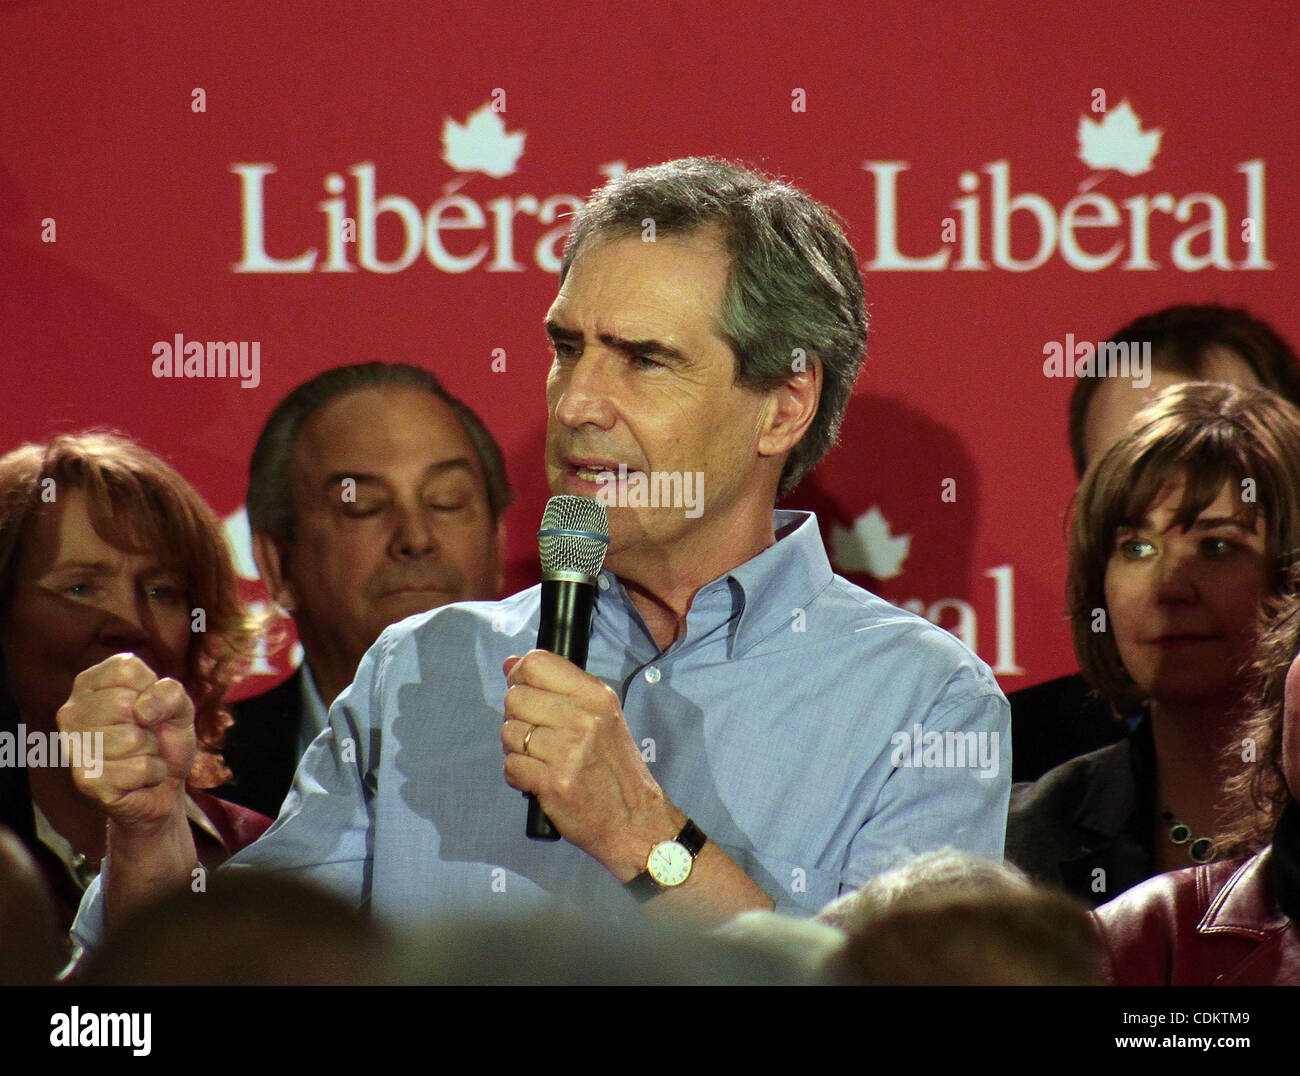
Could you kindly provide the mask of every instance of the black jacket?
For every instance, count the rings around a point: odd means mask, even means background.
[[[1011,710],[1013,754],[1012,781],[1034,781],[1058,765],[1123,739],[1128,727],[1115,718],[1109,704],[1093,693],[1088,682],[1081,674],[1076,673],[1007,694]]]
[[[303,717],[302,696],[302,671],[300,667],[285,681],[271,690],[230,705],[234,723],[229,729],[221,750],[226,763],[234,775],[232,782],[210,791],[213,795],[250,808],[273,819],[277,816],[289,789],[299,760],[297,742]]]
[[[1156,873],[1153,851],[1155,764],[1154,744],[1149,718],[1144,716],[1124,740],[1061,764],[1033,782],[1012,785],[1005,857],[1039,880],[1066,888],[1092,906],[1100,905]]]

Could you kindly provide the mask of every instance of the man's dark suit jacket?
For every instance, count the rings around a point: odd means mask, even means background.
[[[1011,708],[1013,781],[1033,781],[1060,764],[1122,739],[1127,731],[1126,725],[1115,718],[1109,704],[1092,693],[1090,686],[1081,674],[1076,673],[1012,692],[1007,697]]]
[[[222,747],[222,754],[234,777],[230,783],[209,791],[216,796],[250,808],[273,819],[277,816],[289,789],[299,760],[297,742],[303,717],[302,694],[303,673],[301,667],[284,682],[271,690],[233,704],[229,708],[234,719]]]

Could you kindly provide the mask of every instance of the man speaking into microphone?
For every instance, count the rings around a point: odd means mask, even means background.
[[[545,319],[554,356],[547,383],[546,470],[552,493],[594,497],[608,508],[609,548],[597,582],[586,669],[537,648],[540,587],[494,603],[456,603],[390,626],[371,649],[302,763],[277,825],[231,862],[295,873],[400,924],[466,907],[482,912],[556,898],[619,912],[649,911],[714,923],[753,908],[808,914],[901,859],[942,845],[997,858],[1002,848],[1010,775],[1007,705],[989,669],[948,633],[834,576],[812,515],[773,508],[833,444],[865,351],[866,319],[857,260],[833,214],[798,190],[717,160],[688,159],[627,173],[593,194],[568,241],[559,292]],[[110,814],[110,857],[104,883],[111,922],[160,885],[186,885],[193,863],[175,787],[193,749],[186,700],[120,657],[116,681],[75,692],[62,714],[68,730],[135,723],[151,735],[121,730],[117,740],[146,754],[109,761],[99,781],[81,784]],[[915,729],[970,746],[965,762],[913,764],[892,745]],[[525,837],[523,792],[533,794],[563,840],[553,843]],[[76,933],[92,943],[103,927],[100,901],[84,902]]]

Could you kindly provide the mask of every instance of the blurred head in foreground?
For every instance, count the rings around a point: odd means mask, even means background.
[[[245,869],[235,869],[205,876],[203,892],[185,890],[137,911],[109,935],[102,949],[77,978],[89,985],[317,985],[358,985],[391,982],[386,935],[343,902],[303,883]]]
[[[0,985],[50,985],[66,958],[56,925],[55,913],[39,870],[20,840],[6,827],[0,826]]]
[[[183,891],[138,912],[120,926],[78,978],[87,984],[154,985],[697,985],[794,984],[807,978],[786,960],[726,944],[691,931],[645,923],[613,924],[561,911],[447,917],[428,930],[399,934],[383,929],[336,898],[302,883],[247,869],[234,869],[206,876],[206,892]]]
[[[1037,885],[1015,868],[950,850],[924,854],[911,863],[870,880],[865,887],[826,907],[817,919],[849,934],[846,945],[827,959],[822,973],[826,982],[844,985],[1101,985],[1101,951],[1083,904]]]

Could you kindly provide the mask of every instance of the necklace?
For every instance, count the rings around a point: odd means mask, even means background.
[[[1215,846],[1211,837],[1195,837],[1190,827],[1184,823],[1176,820],[1171,812],[1165,810],[1162,814],[1163,820],[1169,824],[1168,837],[1171,843],[1177,846],[1187,846],[1188,857],[1195,863],[1207,863],[1215,857]]]

